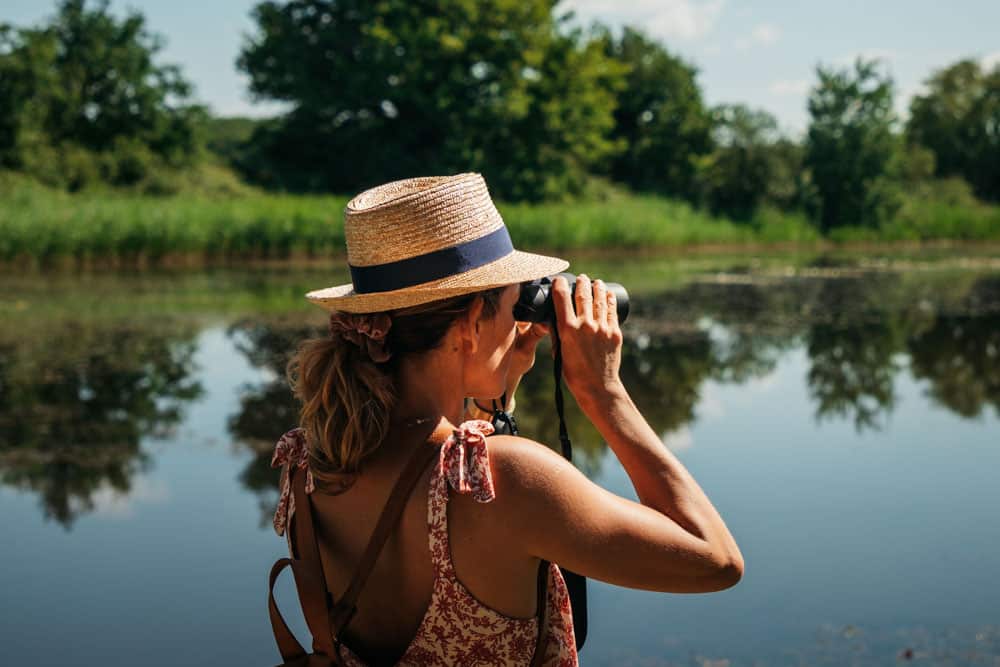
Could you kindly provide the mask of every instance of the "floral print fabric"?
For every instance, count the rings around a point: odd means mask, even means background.
[[[486,436],[494,432],[494,428],[490,422],[483,420],[471,420],[462,423],[452,436],[442,445],[441,462],[440,466],[453,489],[459,493],[472,495],[478,502],[487,503],[493,500],[495,496],[486,443]]]
[[[404,666],[422,666],[529,665],[533,658],[538,628],[538,618],[521,619],[507,616],[485,605],[475,598],[457,578],[451,558],[447,518],[449,487],[457,493],[470,494],[479,502],[490,502],[496,497],[490,470],[486,436],[493,432],[492,424],[482,420],[471,420],[462,423],[441,447],[439,461],[432,474],[428,499],[429,545],[434,572],[434,586],[430,604],[416,634],[397,665]],[[558,566],[550,563],[546,603],[548,627],[544,646],[546,667],[573,667],[578,664],[568,591]],[[341,658],[348,667],[365,667],[364,663],[346,646],[340,645]]]
[[[309,456],[304,428],[295,428],[285,433],[278,441],[271,462],[271,468],[283,466],[287,463],[293,466],[306,471],[305,488],[306,493],[312,493],[315,489],[314,477],[308,467]],[[276,533],[280,536],[284,535],[294,512],[294,495],[291,488],[290,480],[283,470],[280,486],[280,496],[273,523]]]

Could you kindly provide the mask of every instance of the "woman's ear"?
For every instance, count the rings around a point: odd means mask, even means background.
[[[484,306],[484,302],[482,297],[477,297],[461,319],[461,323],[460,332],[462,349],[467,349],[470,354],[474,354],[478,349],[479,342],[481,331],[480,320]]]

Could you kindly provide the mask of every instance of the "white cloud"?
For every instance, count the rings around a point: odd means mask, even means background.
[[[768,91],[772,94],[778,96],[797,96],[807,94],[812,83],[806,79],[789,79],[787,80],[778,80],[773,82],[768,85]]]
[[[899,54],[896,50],[881,48],[870,48],[861,50],[839,57],[832,62],[838,66],[852,66],[858,58],[866,61],[875,60],[881,61],[885,65],[890,65],[899,58]]]
[[[768,46],[773,44],[780,38],[780,30],[776,25],[766,23],[756,25],[748,36],[736,40],[735,44],[736,50],[745,50],[755,46]]]
[[[130,491],[123,493],[105,483],[95,491],[90,499],[93,504],[93,510],[96,515],[109,518],[124,519],[132,518],[135,513],[135,504],[161,504],[169,500],[169,492],[164,482],[143,477],[138,477],[133,481]]]
[[[773,372],[765,376],[752,378],[743,384],[743,389],[746,393],[753,394],[758,394],[770,392],[777,384],[777,377]]]
[[[751,36],[753,41],[758,44],[767,45],[775,43],[780,38],[780,31],[778,27],[772,24],[764,23],[754,27]]]
[[[717,22],[724,6],[724,0],[636,0],[624,4],[616,0],[567,0],[559,5],[559,10],[574,10],[579,18],[585,21],[596,19],[616,25],[633,25],[641,27],[655,37],[687,40],[695,40],[708,34]]]
[[[991,70],[995,67],[1000,66],[1000,51],[996,51],[983,56],[980,60],[981,67],[986,70]]]
[[[718,386],[710,382],[705,384],[696,408],[696,414],[699,419],[714,419],[724,417],[726,413],[720,394]]]

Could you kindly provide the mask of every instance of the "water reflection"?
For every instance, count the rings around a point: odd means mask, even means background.
[[[1000,277],[992,275],[933,280],[881,273],[787,279],[731,273],[698,277],[679,287],[637,299],[627,325],[621,373],[626,386],[654,429],[665,436],[692,424],[706,380],[739,385],[768,376],[788,349],[799,348],[807,355],[806,386],[817,421],[848,420],[859,430],[880,428],[898,404],[894,381],[907,367],[936,403],[965,418],[977,418],[990,406],[1000,412]],[[37,493],[44,513],[68,528],[79,515],[93,510],[98,493],[127,493],[148,462],[139,445],[141,438],[161,436],[180,421],[183,405],[199,398],[203,389],[193,377],[198,323],[171,318],[79,322],[61,317],[0,324],[0,483]],[[239,352],[268,378],[242,387],[239,410],[228,417],[228,433],[253,457],[240,474],[241,484],[258,496],[262,526],[276,502],[277,475],[268,463],[274,441],[296,422],[298,407],[284,380],[284,366],[300,340],[320,334],[317,320],[296,310],[284,314],[246,317],[229,324],[228,335]],[[559,442],[548,341],[541,345],[537,364],[519,389],[517,418],[523,434],[554,446]],[[566,413],[578,466],[591,475],[598,470],[607,446],[567,394]]]
[[[277,503],[279,474],[270,464],[274,444],[283,433],[297,424],[299,406],[291,392],[285,379],[285,367],[300,340],[320,335],[320,329],[303,325],[300,319],[277,318],[259,319],[244,318],[232,324],[226,333],[235,341],[236,347],[254,367],[270,371],[271,379],[252,385],[245,385],[241,394],[239,411],[228,419],[228,430],[238,444],[251,452],[253,457],[239,475],[240,482],[257,496],[260,510],[260,526],[268,525]]]
[[[915,377],[930,380],[930,394],[935,401],[967,419],[979,417],[987,406],[991,405],[1000,415],[1000,313],[980,316],[960,315],[939,317],[930,328],[911,339],[908,346],[911,357],[911,365]]]
[[[181,420],[183,405],[200,397],[203,388],[193,378],[194,332],[161,322],[149,321],[104,326],[61,321],[53,325],[0,333],[0,483],[37,493],[44,515],[69,529],[77,517],[94,509],[96,497],[105,492],[123,494],[131,491],[133,478],[148,466],[148,458],[140,449],[140,438],[163,436]]]
[[[598,584],[591,587],[592,634],[583,658],[591,665],[716,664],[888,664],[896,660],[985,665],[1000,652],[995,624],[997,588],[979,574],[993,568],[1000,536],[990,509],[997,505],[997,414],[1000,409],[1000,262],[984,270],[846,271],[828,277],[823,265],[799,272],[754,265],[746,271],[705,268],[680,276],[655,275],[647,263],[625,269],[652,278],[635,292],[635,310],[627,325],[622,375],[646,415],[672,448],[697,440],[683,458],[727,520],[755,571],[738,588],[713,596],[661,596]],[[276,476],[268,461],[275,438],[295,423],[296,406],[282,379],[285,360],[300,339],[319,333],[323,315],[300,298],[306,287],[323,281],[261,271],[250,280],[221,272],[138,278],[104,275],[98,291],[89,276],[8,283],[0,301],[0,504],[10,542],[0,581],[11,611],[0,619],[7,663],[20,664],[57,628],[79,649],[76,662],[100,663],[112,649],[93,640],[109,625],[157,664],[196,664],[220,642],[238,649],[232,660],[251,664],[276,655],[261,604],[260,579],[283,548],[265,526],[275,499]],[[524,433],[556,445],[550,356],[545,348],[519,394],[518,416]],[[578,465],[614,493],[630,494],[628,479],[568,395],[567,409]],[[130,521],[93,520],[97,516],[126,510]],[[284,577],[286,598],[295,609],[293,583]],[[891,414],[891,430],[873,433]],[[941,447],[942,437],[963,447]]]
[[[746,283],[696,282],[636,308],[642,314],[630,325],[632,337],[654,341],[638,352],[657,348],[656,336],[671,340],[691,336],[682,326],[706,318],[718,328],[711,341],[710,362],[713,379],[740,384],[769,374],[783,351],[802,343],[809,360],[807,384],[817,420],[848,419],[860,430],[881,428],[896,405],[894,378],[909,364],[914,376],[930,380],[932,397],[943,406],[966,418],[979,415],[985,404],[997,405],[1000,357],[1000,278],[989,276],[979,278],[958,293],[953,286],[931,286],[919,280],[907,286],[896,275],[875,273],[834,279],[760,280]],[[698,359],[697,347],[690,347],[688,361]],[[688,377],[677,369],[676,379],[682,386]],[[665,391],[671,377],[656,390]]]
[[[881,428],[897,403],[894,381],[909,354],[914,375],[931,381],[931,393],[940,404],[967,418],[978,415],[984,404],[1000,405],[1000,309],[989,310],[1000,303],[1000,280],[986,277],[973,283],[966,293],[930,306],[890,273],[823,279],[733,282],[698,282],[637,302],[626,329],[621,376],[638,406],[656,431],[666,435],[692,423],[705,380],[741,384],[770,375],[784,352],[800,344],[808,356],[807,386],[817,421],[849,419],[859,431]],[[262,517],[273,507],[276,476],[267,462],[271,445],[294,422],[297,408],[284,381],[283,368],[297,341],[320,332],[291,319],[243,320],[230,328],[238,347],[255,366],[270,369],[273,379],[246,389],[239,412],[230,419],[231,433],[257,455],[241,476],[247,487],[261,496]],[[538,363],[519,388],[517,417],[522,434],[552,445],[559,443],[548,342],[539,347]],[[606,445],[572,400],[566,400],[566,416],[578,465],[588,474],[598,470]]]

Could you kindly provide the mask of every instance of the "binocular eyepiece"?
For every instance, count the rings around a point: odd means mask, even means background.
[[[571,301],[575,313],[576,309],[575,293],[576,289],[576,275],[565,272],[522,284],[519,299],[514,308],[514,316],[516,321],[531,322],[551,322],[555,317],[552,294],[552,280],[558,275],[564,276],[570,286],[571,294]],[[629,313],[629,300],[628,293],[622,285],[617,283],[605,283],[607,289],[616,295],[617,310],[619,323],[624,323]]]

